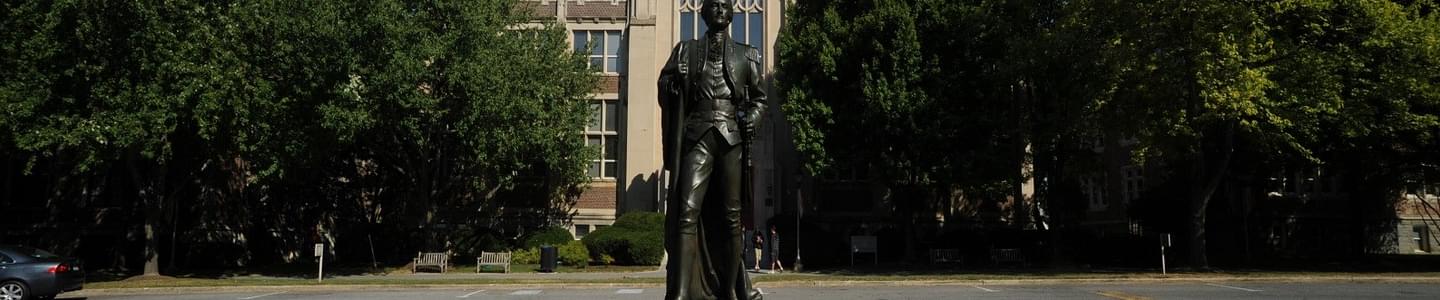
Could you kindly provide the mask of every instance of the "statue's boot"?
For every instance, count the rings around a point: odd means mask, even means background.
[[[668,240],[674,241],[670,246],[671,256],[667,266],[667,288],[665,300],[712,300],[716,298],[710,287],[715,279],[714,273],[707,269],[710,260],[709,251],[703,248],[702,242],[707,234],[699,226],[700,220],[697,205],[688,201],[673,206],[672,214],[667,216],[674,225],[666,229],[673,235]],[[699,199],[691,196],[690,201]]]
[[[676,240],[676,250],[673,254],[667,266],[667,276],[672,277],[667,282],[667,293],[665,300],[711,300],[716,299],[706,286],[702,261],[703,257],[699,248],[699,237],[693,233],[680,233]]]
[[[716,272],[718,276],[720,289],[716,295],[718,299],[746,299],[749,295],[751,290],[742,257],[744,253],[743,244],[742,209],[737,187],[730,187],[736,190],[732,195],[727,195],[723,221],[714,227],[706,228],[708,233],[713,232],[721,234],[710,239],[713,243],[710,250],[713,255],[712,264],[717,267]],[[738,178],[728,178],[733,182],[738,183]],[[707,229],[716,229],[711,231]]]
[[[742,272],[735,288],[738,295],[745,295],[745,299],[754,300],[762,300],[763,296],[761,292],[753,286],[753,283],[750,279],[748,274]]]

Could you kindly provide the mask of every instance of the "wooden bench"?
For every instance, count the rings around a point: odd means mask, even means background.
[[[854,258],[856,254],[871,254],[874,259],[873,264],[878,266],[878,244],[876,236],[850,236],[851,246],[851,265],[854,266]]]
[[[963,259],[958,249],[930,249],[930,261],[932,264],[945,263],[963,263]]]
[[[419,252],[414,260],[412,267],[412,273],[417,272],[419,268],[423,266],[428,267],[435,267],[439,268],[440,272],[443,273],[447,270],[449,263],[449,252],[429,253]]]
[[[1024,265],[1025,261],[1024,257],[1020,249],[1010,248],[1001,248],[999,249],[992,249],[991,252],[992,259],[996,265],[1013,264]]]
[[[483,266],[490,265],[503,267],[504,273],[508,273],[510,269],[511,253],[509,252],[482,252],[481,254],[477,259],[476,273],[480,273]]]

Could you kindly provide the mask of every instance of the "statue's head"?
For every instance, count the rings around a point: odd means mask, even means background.
[[[710,32],[722,31],[729,27],[733,14],[733,5],[731,0],[705,0],[702,6],[702,16],[707,25]]]

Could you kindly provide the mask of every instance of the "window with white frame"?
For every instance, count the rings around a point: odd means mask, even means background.
[[[1138,166],[1127,166],[1122,169],[1123,176],[1124,176],[1122,188],[1124,189],[1123,193],[1125,203],[1131,203],[1140,198],[1144,185],[1144,179],[1142,169]]]
[[[765,31],[764,0],[734,0],[734,14],[732,18],[730,31],[732,38],[736,41],[750,45],[758,49],[763,57],[766,48],[764,43]],[[679,33],[680,42],[694,39],[709,30],[700,13],[704,0],[677,0]]]
[[[574,236],[576,240],[582,239],[584,236],[588,235],[591,231],[591,226],[583,224],[575,224],[575,232]]]
[[[588,53],[588,66],[597,72],[617,74],[622,72],[623,65],[619,54],[621,46],[622,30],[574,30],[573,35],[574,50],[579,53]]]
[[[1105,198],[1105,190],[1103,177],[1096,175],[1092,176],[1086,176],[1080,179],[1080,186],[1087,198],[1089,203],[1089,208],[1093,211],[1106,209],[1108,204]]]
[[[618,164],[620,137],[619,131],[620,121],[620,112],[619,101],[615,99],[596,99],[590,105],[591,115],[590,120],[585,129],[586,140],[587,146],[596,147],[600,152],[600,156],[596,159],[591,161],[587,173],[591,178],[600,179],[615,179],[619,168]]]

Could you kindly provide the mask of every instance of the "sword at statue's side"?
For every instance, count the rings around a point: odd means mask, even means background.
[[[689,96],[688,71],[688,65],[683,59],[679,64],[678,76],[671,79],[678,82],[671,84],[678,84],[679,88],[671,100],[674,107],[671,117],[672,121],[667,127],[671,130],[669,159],[670,164],[669,193],[669,199],[667,199],[667,211],[670,204],[669,200],[680,200],[680,178],[681,158],[683,154],[683,144],[685,127],[686,101],[685,97]]]
[[[746,110],[740,110],[737,114],[741,120],[742,132],[741,151],[742,169],[741,178],[742,200],[746,207],[753,207],[753,165],[752,144],[754,137],[757,124],[753,124],[749,126],[744,125],[747,117],[754,118],[751,116],[747,116]]]

